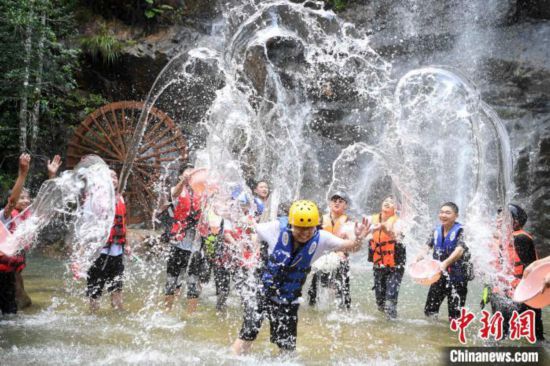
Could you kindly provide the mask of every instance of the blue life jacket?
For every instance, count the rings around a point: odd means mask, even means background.
[[[279,221],[280,226],[280,230],[286,229],[288,226],[288,216],[280,216],[276,219]]]
[[[261,199],[257,197],[254,197],[254,202],[256,206],[256,214],[257,216],[261,216],[263,213],[265,209],[265,205]]]
[[[460,223],[456,222],[448,232],[446,237],[443,237],[443,226],[441,225],[434,229],[434,245],[433,258],[440,261],[443,261],[447,259],[457,247],[459,234],[463,227]],[[463,261],[462,258],[457,261],[447,268],[451,282],[461,282],[465,280]]]
[[[317,249],[320,235],[319,229],[310,240],[293,253],[293,238],[290,229],[286,227],[280,231],[278,240],[273,251],[268,260],[267,266],[262,276],[263,288],[267,296],[277,303],[289,304],[296,300],[301,294],[302,288],[311,269],[311,261]]]

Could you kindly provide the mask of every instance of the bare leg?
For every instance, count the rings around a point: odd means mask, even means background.
[[[123,310],[123,303],[122,290],[116,290],[118,291],[113,291],[111,294],[111,303],[112,307],[116,310]]]
[[[232,346],[231,345],[231,350],[234,355],[241,355],[249,353],[253,343],[253,341],[247,341],[239,339],[236,339]]]
[[[175,299],[175,295],[165,295],[165,299],[164,301],[165,305],[165,309],[166,311],[170,311],[172,310]]]
[[[99,309],[100,307],[100,303],[99,299],[96,299],[90,298],[90,310],[92,313],[96,313]]]
[[[199,299],[197,298],[191,298],[187,300],[187,314],[192,314],[196,311],[198,307]]]

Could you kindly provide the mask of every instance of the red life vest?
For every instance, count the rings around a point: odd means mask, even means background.
[[[18,225],[22,222],[27,219],[31,216],[31,211],[28,209],[24,211],[20,214],[21,213],[17,209],[13,209],[11,213],[11,221],[9,225],[8,226],[8,230],[12,233],[14,233]]]
[[[0,256],[0,272],[21,272],[25,268],[26,264],[25,254],[24,251],[20,251],[19,253],[12,256],[5,256],[7,255]],[[11,221],[8,226],[8,230],[12,233],[16,230],[18,224],[30,217],[31,213],[30,210],[25,210],[20,216],[20,212],[14,208],[11,213]]]
[[[237,224],[233,229],[227,231],[238,244],[241,250],[236,250],[239,256],[235,258],[235,263],[237,267],[253,268],[260,262],[260,252],[253,246],[251,237],[254,232],[254,227],[246,225],[244,226]],[[248,215],[246,221],[253,222],[254,218],[252,215]]]
[[[108,246],[115,244],[121,245],[125,245],[126,241],[126,233],[127,229],[126,220],[126,206],[123,197],[119,194],[115,207],[115,213],[113,226],[111,228],[110,234],[107,242]]]
[[[194,195],[192,190],[185,188],[177,199],[177,203],[174,212],[174,223],[171,228],[170,235],[180,242],[185,236],[185,231],[188,226],[197,224],[200,219],[201,211],[201,195]]]
[[[18,255],[10,256],[4,255],[0,256],[0,272],[20,272],[26,267],[25,260],[25,254],[16,254]]]

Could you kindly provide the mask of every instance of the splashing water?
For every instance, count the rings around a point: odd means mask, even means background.
[[[38,234],[45,229],[51,230],[50,224],[55,223],[55,230],[63,230],[66,234],[66,242],[70,251],[71,261],[83,276],[101,249],[105,244],[108,238],[114,217],[115,195],[108,166],[98,156],[87,156],[71,171],[63,172],[60,177],[46,181],[41,187],[34,201],[27,210],[31,212],[30,217],[20,223],[6,245],[13,248],[14,252],[21,248],[31,249],[37,242]]]
[[[200,41],[196,48],[178,54],[157,78],[149,95],[131,146],[137,151],[145,126],[147,110],[154,105],[171,102],[193,130],[197,166],[207,167],[215,190],[203,207],[235,223],[253,207],[252,194],[245,186],[246,177],[269,178],[272,189],[272,219],[278,203],[300,197],[324,201],[330,190],[348,190],[355,214],[376,213],[383,198],[391,192],[398,198],[402,218],[406,223],[406,243],[411,255],[424,243],[442,201],[457,201],[478,272],[491,260],[484,243],[491,241],[495,209],[507,203],[513,191],[508,137],[496,114],[481,100],[475,87],[459,71],[437,66],[412,70],[397,81],[390,77],[391,65],[370,49],[369,39],[328,11],[285,1],[245,1],[226,9],[215,34]],[[83,316],[84,307],[69,295],[56,293],[62,304],[9,325],[11,333],[23,324],[38,339],[44,338],[52,324],[42,325],[47,320],[56,325],[55,333],[63,340],[58,343],[9,350],[7,360],[33,359],[59,348],[80,362],[127,363],[205,362],[210,363],[277,364],[281,361],[271,358],[264,330],[259,339],[259,350],[253,357],[231,358],[224,349],[236,337],[241,321],[240,299],[230,298],[227,314],[214,313],[214,286],[206,285],[200,300],[205,304],[193,318],[180,314],[159,313],[166,261],[165,255],[147,262],[129,263],[124,289],[128,314]],[[389,324],[373,310],[372,276],[361,254],[352,256],[352,313],[343,315],[320,306],[321,310],[301,309],[297,360],[286,361],[297,363],[317,362],[348,363],[371,362],[378,364],[435,363],[439,360],[438,347],[459,344],[445,322],[428,322],[424,317],[419,298],[425,299],[427,290],[404,278],[399,303],[400,322]],[[97,184],[98,210],[94,210],[95,199],[80,205],[80,190],[73,187],[76,176],[63,175],[35,201],[36,209],[71,214],[77,254],[85,263],[96,255],[111,226],[114,192],[101,183],[111,181],[101,167],[87,167],[79,171]],[[167,166],[155,188],[157,193],[169,192],[169,170]],[[244,192],[244,205],[232,198],[237,186]],[[126,176],[131,172],[131,155],[123,168]],[[89,215],[95,215],[99,226],[89,227]],[[478,306],[475,295],[468,298],[468,307]],[[46,270],[52,273],[62,272],[52,264]],[[471,293],[479,292],[479,281],[474,282]],[[253,278],[245,278],[249,286],[254,286]],[[474,338],[473,344],[480,345],[484,342]],[[69,210],[63,202],[74,202]],[[61,361],[53,356],[52,363]]]

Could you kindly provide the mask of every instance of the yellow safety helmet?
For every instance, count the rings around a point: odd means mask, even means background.
[[[288,217],[289,219],[288,223],[291,225],[301,227],[313,227],[318,226],[320,221],[320,217],[319,212],[317,206],[313,201],[305,200],[300,200],[293,202],[290,208]]]

